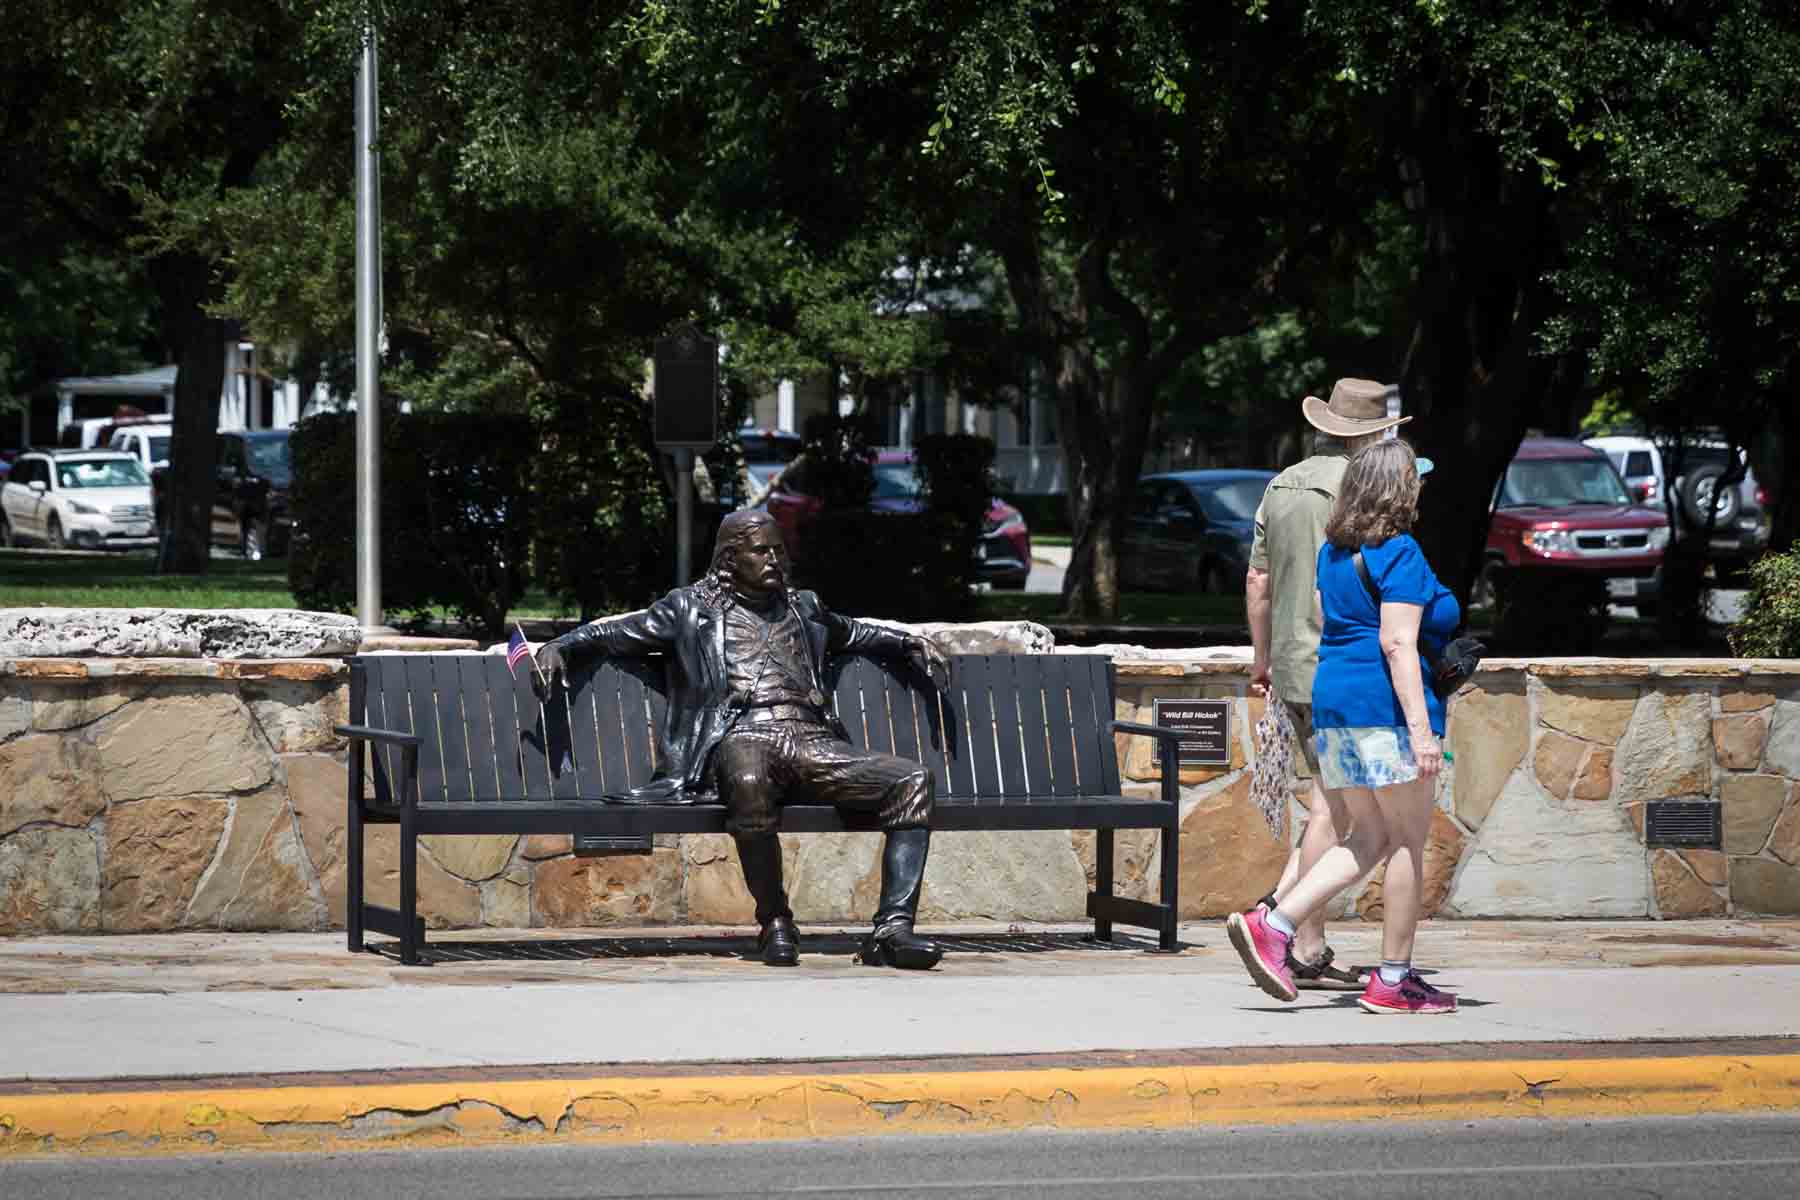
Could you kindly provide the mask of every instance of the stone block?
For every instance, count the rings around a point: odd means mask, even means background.
[[[0,695],[0,743],[32,728],[33,703],[29,694],[18,692]],[[4,682],[0,682],[0,687],[7,686]]]
[[[744,884],[741,867],[732,837],[722,834],[695,834],[682,837],[684,908],[688,923],[705,925],[750,926],[755,924],[754,901]],[[787,859],[798,853],[793,837],[783,839],[785,878]]]
[[[1530,716],[1525,691],[1517,686],[1498,685],[1471,692],[1460,699],[1447,736],[1454,755],[1454,786],[1456,814],[1465,826],[1478,829],[1530,747]]]
[[[1615,760],[1619,776],[1613,799],[1625,803],[1691,795],[1707,795],[1712,787],[1711,695],[1700,691],[1652,691],[1645,695],[1620,742]]]
[[[1630,723],[1638,698],[1638,688],[1572,683],[1559,680],[1555,683],[1540,681],[1536,694],[1538,718],[1543,725],[1586,740],[1611,746],[1616,743]]]
[[[1179,916],[1184,919],[1222,916],[1245,908],[1267,893],[1280,877],[1290,851],[1286,841],[1275,836],[1249,796],[1248,774],[1240,776],[1229,785],[1203,797],[1186,812],[1181,824],[1179,891]]]
[[[1800,789],[1796,789],[1791,795],[1787,804],[1772,830],[1767,847],[1769,852],[1789,865],[1800,865]]]
[[[355,653],[361,640],[361,624],[352,616],[281,609],[253,610],[36,608],[0,610],[0,657],[45,658],[80,656],[139,659],[164,657],[202,659],[339,657]]]
[[[223,846],[188,904],[184,925],[237,930],[311,930],[325,927],[328,911],[322,895],[314,890],[312,870],[283,789],[274,788],[235,798]]]
[[[563,834],[534,834],[526,837],[519,853],[521,858],[534,861],[562,856],[573,852],[573,839],[571,835]]]
[[[1727,914],[1726,900],[1693,873],[1679,855],[1666,849],[1659,849],[1653,853],[1651,861],[1651,877],[1655,889],[1656,915],[1664,919],[1721,917]]]
[[[513,867],[498,877],[480,884],[481,910],[481,923],[488,927],[511,929],[526,929],[531,923],[530,888],[532,874],[527,868]]]
[[[1561,800],[1568,797],[1589,749],[1588,743],[1556,731],[1548,731],[1539,740],[1533,756],[1534,773],[1540,785],[1556,799]]]
[[[319,683],[269,677],[244,680],[240,685],[241,695],[270,746],[278,754],[332,750],[341,747],[343,740],[332,731],[335,724],[347,723],[347,689]]]
[[[1448,915],[1466,917],[1560,918],[1644,917],[1650,912],[1650,889],[1644,849],[1626,814],[1611,806],[1558,804],[1547,799],[1531,779],[1516,775],[1495,803],[1455,879],[1454,892],[1443,911]]]
[[[933,836],[919,911],[920,921],[993,920],[1079,921],[1085,916],[1086,877],[1066,830],[1008,832],[964,831],[938,833]],[[873,914],[873,905],[860,916],[865,920]]]
[[[1729,863],[1727,856],[1722,851],[1699,849],[1684,849],[1679,852],[1682,859],[1701,881],[1712,886],[1724,886],[1728,883]]]
[[[1423,877],[1420,900],[1421,917],[1434,916],[1448,898],[1467,842],[1467,837],[1453,819],[1441,809],[1434,808],[1422,860]],[[1383,889],[1385,869],[1385,863],[1375,872],[1357,900],[1357,912],[1367,921],[1381,921],[1384,911]]]
[[[304,850],[325,905],[329,922],[335,927],[342,927],[345,918],[344,851],[348,768],[331,755],[301,754],[282,757],[281,766]]]
[[[1754,690],[1738,690],[1726,689],[1721,692],[1719,700],[1721,711],[1728,714],[1760,710],[1773,706],[1777,698],[1773,692]]]
[[[1800,868],[1769,859],[1740,857],[1731,859],[1731,898],[1734,911],[1737,915],[1800,916]]]
[[[1780,773],[1791,779],[1800,779],[1800,698],[1784,698],[1776,702],[1765,752],[1765,765],[1768,770]]]
[[[235,694],[216,685],[196,682],[173,685],[157,694],[155,703],[132,704],[114,713],[92,728],[97,765],[105,793],[113,802],[169,795],[218,794],[253,791],[271,782],[274,756],[254,725],[248,709]]]
[[[1721,788],[1723,848],[1729,854],[1753,855],[1762,851],[1786,802],[1788,784],[1783,778],[1766,775],[1740,775],[1726,777]]]
[[[452,874],[472,882],[492,879],[500,875],[512,860],[513,851],[519,840],[517,834],[495,834],[491,835],[433,835],[421,837],[420,843],[436,862]]]
[[[0,836],[29,824],[46,822],[66,826],[83,826],[104,810],[106,804],[91,748],[74,738],[57,734],[27,734],[0,744]]]
[[[1583,801],[1605,801],[1611,797],[1613,784],[1612,771],[1615,753],[1613,749],[1595,746],[1591,749],[1575,779],[1571,795],[1573,799]]]
[[[1114,870],[1113,893],[1117,896],[1148,901],[1156,901],[1160,894],[1160,832],[1148,829],[1114,830]],[[1094,886],[1096,879],[1096,832],[1091,830],[1076,830],[1069,835],[1089,888]]]
[[[100,930],[101,884],[96,833],[86,829],[68,829],[39,826],[0,837],[0,934],[69,933],[92,933]]]
[[[120,679],[116,680],[86,680],[64,683],[40,683],[34,688],[32,726],[41,731],[73,730],[89,725],[147,694],[152,685],[147,680]]]
[[[550,860],[537,865],[533,881],[531,901],[532,925],[548,927],[611,926],[671,923],[678,920],[681,895],[680,850],[657,849],[648,854],[609,854]]]
[[[444,871],[428,855],[420,854],[417,859],[417,890],[419,915],[430,929],[465,929],[479,927],[483,922],[483,897],[481,888]],[[364,861],[365,902],[397,909],[399,901],[399,837],[395,825],[366,826]]]
[[[876,833],[783,836],[784,866],[792,906],[800,922],[860,924],[870,921],[879,900],[880,856],[883,838]],[[941,839],[934,838],[921,900],[921,912],[931,889],[931,870],[943,847]]]
[[[1754,770],[1760,762],[1768,728],[1767,718],[1758,714],[1745,714],[1713,718],[1712,733],[1718,765],[1727,769]]]
[[[107,812],[101,906],[102,929],[110,933],[156,932],[181,928],[201,878],[215,858],[230,811],[229,801],[196,796],[145,800],[115,805]]]

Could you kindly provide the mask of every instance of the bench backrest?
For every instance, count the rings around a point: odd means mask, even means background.
[[[563,694],[546,705],[535,700],[523,665],[516,680],[499,654],[376,654],[352,658],[350,722],[419,735],[418,800],[425,804],[590,801],[647,783],[663,755],[659,744],[667,703],[660,659],[612,660],[571,671]],[[1112,664],[1104,655],[954,655],[951,687],[941,695],[906,666],[850,655],[833,662],[827,676],[835,707],[854,745],[921,761],[933,771],[940,801],[989,802],[1118,794],[1120,780],[1110,723],[1114,716]],[[391,805],[399,759],[397,751],[377,750],[374,770],[377,802]]]

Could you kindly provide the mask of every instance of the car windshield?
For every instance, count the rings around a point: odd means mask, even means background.
[[[277,484],[287,484],[291,478],[291,460],[288,437],[245,439],[245,447],[250,469],[254,474],[265,477]]]
[[[1498,499],[1497,507],[1596,505],[1623,506],[1632,503],[1610,462],[1602,456],[1589,458],[1516,460],[1509,467],[1503,480]]]
[[[58,462],[55,466],[59,487],[66,489],[123,487],[148,484],[148,478],[140,465],[135,459],[121,457],[96,460],[79,460]]]
[[[914,467],[911,463],[882,463],[874,466],[873,471],[875,484],[873,499],[914,499],[920,492],[920,483]]]
[[[1213,486],[1194,489],[1205,514],[1210,521],[1247,521],[1253,519],[1271,476],[1234,479]]]

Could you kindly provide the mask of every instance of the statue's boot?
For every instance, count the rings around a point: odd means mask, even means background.
[[[930,828],[914,828],[888,831],[883,856],[880,901],[872,932],[862,941],[860,956],[864,963],[910,969],[928,969],[940,962],[944,951],[938,943],[915,935],[913,930],[930,840]]]
[[[757,945],[765,964],[775,966],[794,966],[798,959],[798,936],[783,885],[782,858],[778,835],[770,833],[737,837],[735,841],[747,888],[756,902],[756,918],[760,927]]]

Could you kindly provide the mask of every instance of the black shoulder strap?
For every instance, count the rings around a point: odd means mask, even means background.
[[[1353,556],[1353,564],[1363,584],[1378,611],[1381,604],[1380,593],[1359,550]]]

